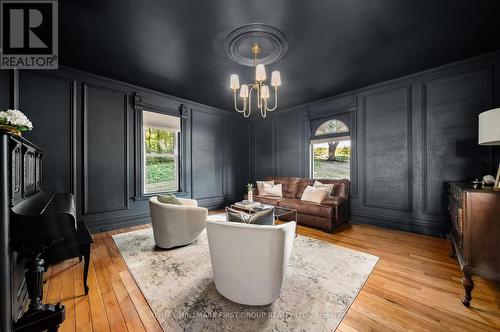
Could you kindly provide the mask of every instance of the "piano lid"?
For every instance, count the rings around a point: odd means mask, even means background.
[[[10,209],[13,216],[11,226],[13,241],[26,244],[26,241],[33,240],[58,240],[76,232],[77,228],[75,202],[74,195],[70,193],[63,193],[53,194],[41,192],[26,198]]]

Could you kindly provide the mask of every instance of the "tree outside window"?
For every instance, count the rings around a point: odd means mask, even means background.
[[[145,114],[153,112],[144,112],[143,130],[144,154],[144,194],[174,191],[179,191],[179,157],[178,153],[179,137],[179,118],[167,115],[155,113],[153,115]]]

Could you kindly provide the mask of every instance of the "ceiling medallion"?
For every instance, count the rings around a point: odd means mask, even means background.
[[[230,88],[233,92],[234,100],[234,107],[237,112],[242,113],[245,117],[249,117],[251,113],[252,103],[252,92],[255,91],[255,103],[263,118],[267,117],[267,113],[276,110],[278,106],[278,87],[281,86],[281,77],[279,71],[272,71],[270,85],[274,88],[274,107],[268,107],[268,100],[270,96],[269,86],[264,83],[267,79],[265,65],[273,63],[283,56],[286,51],[287,47],[285,36],[277,29],[259,24],[252,24],[238,29],[232,32],[228,37],[226,41],[226,49],[230,58],[238,63],[255,67],[255,79],[253,83],[240,85],[238,74],[232,74],[230,78]],[[238,108],[237,93],[240,90],[239,94],[242,100],[242,109]],[[270,30],[274,34],[267,34]],[[263,26],[266,29],[264,33]]]
[[[281,58],[286,52],[288,48],[288,44],[286,36],[279,30],[270,26],[258,23],[254,23],[239,27],[233,31],[226,37],[225,46],[226,52],[231,59],[237,63],[246,66],[254,66],[254,56],[249,51],[254,44],[258,44],[261,48],[261,52],[259,55],[259,63],[266,65],[272,64]]]

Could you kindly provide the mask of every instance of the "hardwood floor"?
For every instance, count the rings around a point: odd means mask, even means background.
[[[500,331],[500,286],[474,276],[475,286],[471,308],[467,309],[460,302],[463,295],[460,270],[455,260],[448,257],[450,246],[448,240],[363,225],[352,225],[334,234],[329,234],[299,226],[298,233],[356,250],[380,256],[379,262],[339,327],[338,331],[491,331]],[[143,225],[94,235],[95,242],[92,246],[92,256],[89,274],[90,295],[84,296],[82,281],[82,264],[75,260],[69,260],[49,268],[44,287],[44,301],[52,303],[62,301],[66,307],[66,320],[61,326],[61,331],[162,331],[158,323],[118,251],[111,237],[115,234],[150,227]]]

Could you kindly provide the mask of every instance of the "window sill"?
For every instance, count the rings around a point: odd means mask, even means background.
[[[148,200],[152,197],[156,196],[160,194],[173,194],[178,197],[185,198],[190,198],[190,193],[188,192],[175,191],[172,191],[168,192],[163,192],[153,193],[143,194],[140,196],[135,196],[131,198],[135,201],[141,201]]]

